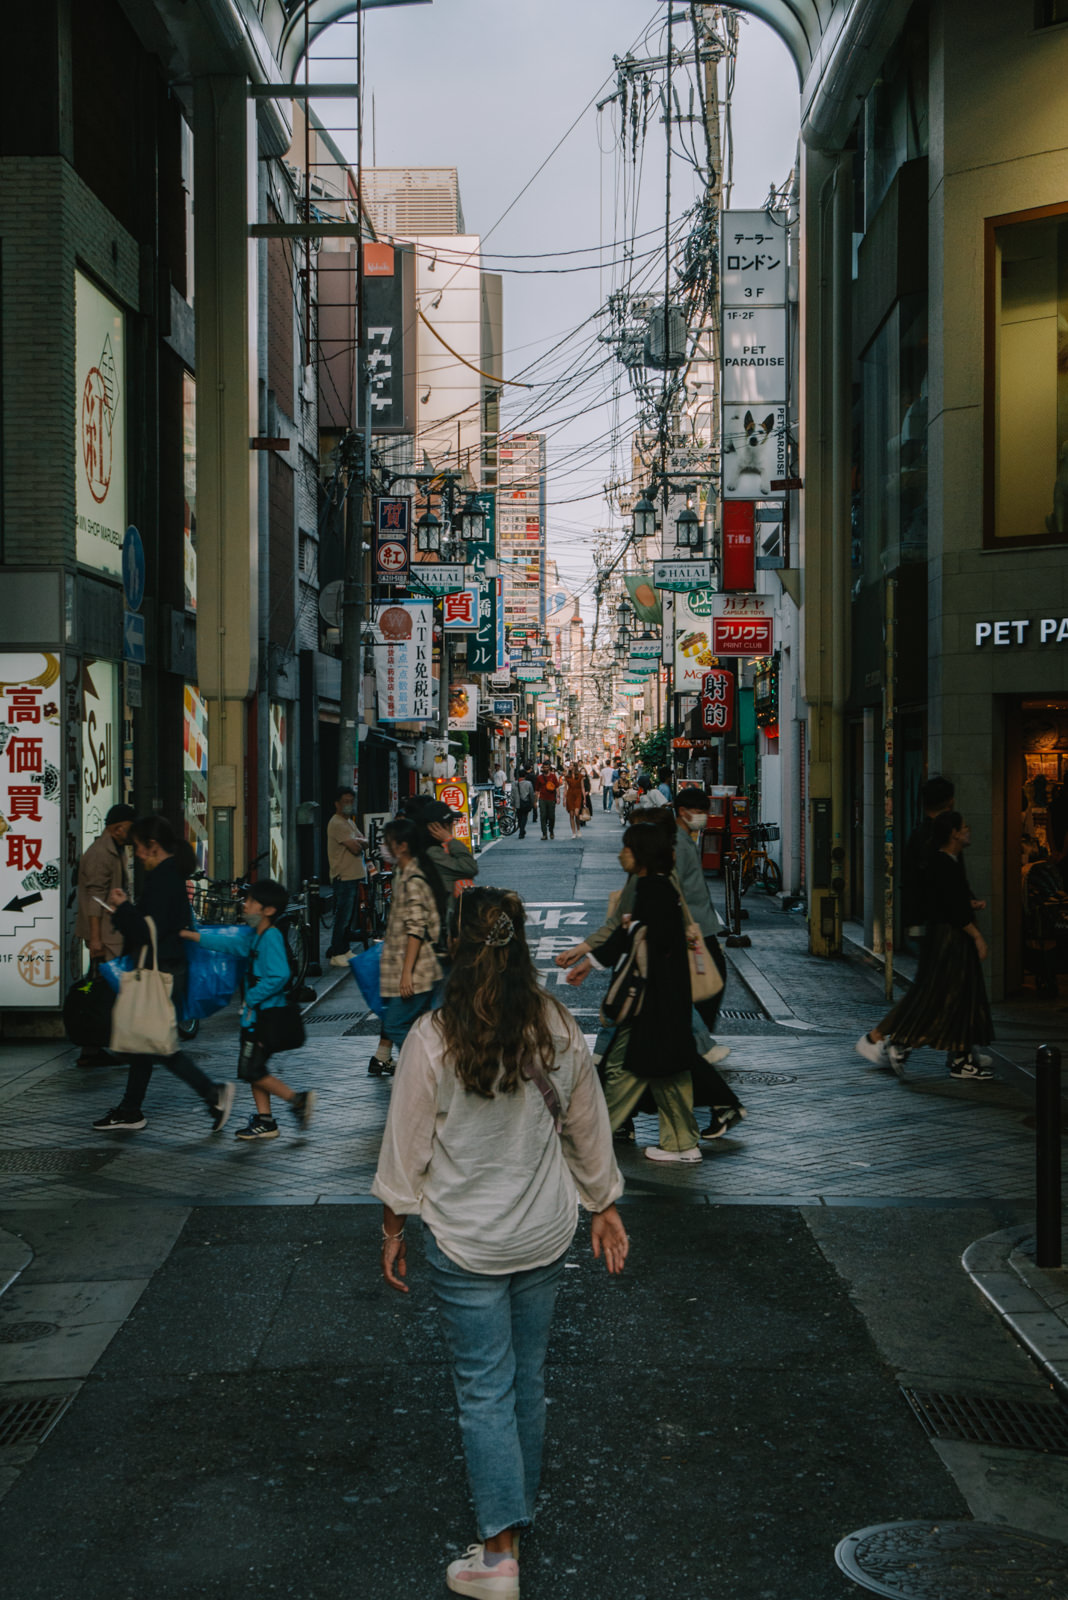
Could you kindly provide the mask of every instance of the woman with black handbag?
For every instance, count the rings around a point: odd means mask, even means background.
[[[645,1147],[645,1157],[659,1162],[694,1163],[702,1160],[694,1111],[693,1075],[707,1066],[697,1050],[691,1027],[691,981],[684,914],[677,891],[669,879],[675,858],[670,833],[653,823],[636,823],[626,828],[619,857],[623,870],[637,878],[633,915],[585,960],[600,967],[615,966],[631,954],[638,929],[643,930],[646,972],[628,1016],[603,1018],[620,1023],[605,1061],[605,1092],[613,1133],[634,1114],[647,1090],[653,1095],[659,1114],[659,1144]],[[588,970],[578,967],[571,981],[580,983]]]
[[[248,965],[245,981],[237,1077],[251,1085],[256,1111],[234,1137],[245,1142],[276,1139],[280,1133],[270,1105],[272,1094],[287,1103],[301,1130],[308,1129],[317,1097],[313,1090],[295,1091],[282,1079],[266,1069],[273,1054],[301,1048],[306,1038],[302,1015],[291,994],[292,976],[284,939],[275,922],[288,906],[288,893],[282,884],[269,879],[256,882],[244,897],[243,912],[246,929],[210,928],[183,931],[181,937],[227,953],[234,951],[235,941],[247,953]]]

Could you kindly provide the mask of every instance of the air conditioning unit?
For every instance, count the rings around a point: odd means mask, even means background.
[[[653,307],[649,312],[645,342],[645,365],[660,369],[679,368],[686,362],[688,334],[686,317],[681,307],[674,305],[668,305],[666,315],[662,304]]]

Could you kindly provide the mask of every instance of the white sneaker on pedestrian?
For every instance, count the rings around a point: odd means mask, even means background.
[[[644,1147],[643,1153],[646,1158],[653,1161],[669,1163],[700,1163],[703,1158],[699,1146],[683,1151],[667,1151],[658,1146]]]
[[[874,1041],[865,1033],[855,1044],[855,1050],[861,1057],[877,1066],[885,1067],[890,1065],[890,1059],[886,1040]]]
[[[514,1556],[491,1566],[486,1566],[484,1543],[470,1545],[464,1557],[450,1563],[447,1568],[446,1577],[447,1587],[452,1592],[473,1597],[477,1600],[519,1600],[519,1565]]]
[[[731,1053],[730,1047],[713,1044],[704,1054],[704,1059],[713,1065],[718,1065],[727,1059]]]
[[[896,1072],[903,1069],[911,1052],[907,1049],[891,1043],[887,1047],[887,1056],[889,1063]]]

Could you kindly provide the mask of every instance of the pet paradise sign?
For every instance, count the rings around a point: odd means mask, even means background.
[[[789,458],[786,407],[782,404],[766,404],[761,405],[724,407],[722,423],[723,479],[723,498],[749,500],[772,498],[772,481],[783,481],[788,475]]]
[[[757,308],[725,308],[723,312],[722,360],[723,364],[722,392],[725,405],[766,405],[785,400],[787,385],[786,354],[786,317],[784,308],[761,307]]]

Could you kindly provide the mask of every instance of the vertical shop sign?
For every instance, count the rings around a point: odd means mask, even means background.
[[[477,727],[477,720],[479,701],[479,688],[475,682],[464,680],[453,680],[449,687],[448,722],[449,731],[474,731]]]
[[[700,691],[703,675],[712,666],[711,625],[713,598],[710,590],[675,594],[674,602],[675,662],[675,692]]]
[[[444,596],[442,605],[444,629],[448,632],[470,632],[478,630],[480,623],[480,586],[470,585],[457,593]]]
[[[751,592],[755,590],[755,503],[747,500],[725,500],[722,505],[723,551],[723,580],[722,587],[724,592]]]
[[[0,1006],[18,1008],[55,1008],[60,1004],[61,978],[63,823],[61,777],[62,754],[60,662],[57,654],[33,652],[0,655]],[[70,830],[75,858],[78,845],[75,814]],[[76,762],[71,793],[76,812],[78,766]],[[79,722],[76,716],[71,737],[77,747]],[[77,682],[73,681],[75,706]]]
[[[208,828],[208,707],[193,684],[186,683],[184,687],[183,722],[183,772],[185,837],[195,852],[198,868],[207,869],[209,837]]]
[[[372,425],[374,433],[402,433],[411,430],[415,378],[414,363],[410,358],[414,349],[415,307],[415,275],[413,250],[374,242],[364,243],[366,323]],[[363,427],[363,398],[361,394],[359,427]]]
[[[107,811],[120,800],[121,778],[119,770],[118,667],[116,663],[88,659],[81,667],[81,748],[80,757],[82,781],[81,807],[82,813],[81,847],[83,851],[103,832]]]
[[[467,652],[467,666],[470,671],[481,673],[496,671],[498,644],[497,611],[497,584],[499,580],[486,578],[478,586],[478,629],[474,639],[469,641]]]
[[[732,731],[734,718],[734,678],[731,672],[723,668],[714,668],[705,674],[700,702],[702,727],[705,731],[719,735]]]
[[[454,830],[455,838],[468,847],[471,841],[471,833],[468,786],[466,782],[456,779],[443,779],[439,778],[434,781],[438,799],[457,814]]]
[[[407,497],[382,496],[375,499],[375,577],[377,582],[404,587],[407,583],[410,565],[411,498]]]
[[[270,877],[280,882],[285,882],[286,858],[285,773],[287,726],[285,704],[271,701],[269,717],[269,781],[268,792]]]
[[[386,658],[376,662],[377,706],[379,718],[384,721],[427,721],[432,715],[431,677],[432,603],[429,599],[375,607],[371,627],[372,634],[378,643],[389,647],[380,653]]]
[[[123,535],[126,525],[126,468],[125,319],[123,311],[80,272],[75,272],[76,439],[76,548],[78,561],[101,572],[120,577]]]

